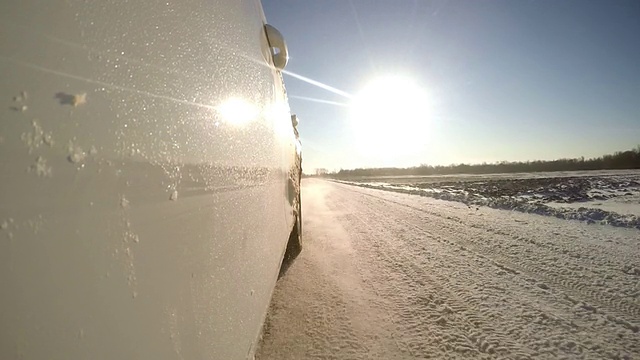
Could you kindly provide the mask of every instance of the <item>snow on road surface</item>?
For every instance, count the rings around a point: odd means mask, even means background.
[[[303,183],[304,251],[276,286],[257,359],[399,359],[422,358],[543,358],[629,359],[640,357],[640,230],[590,225],[583,222],[483,207],[471,209],[464,204],[307,178]]]

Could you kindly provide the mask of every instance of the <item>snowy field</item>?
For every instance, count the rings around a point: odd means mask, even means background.
[[[480,206],[477,193],[490,200],[489,187],[457,185],[471,195],[463,202],[457,193],[441,184],[432,187],[452,196],[455,201],[443,201],[430,196],[415,196],[426,187],[395,184],[402,192],[388,191],[307,178],[303,183],[302,196],[304,220],[303,251],[276,286],[257,359],[463,359],[474,358],[547,359],[639,359],[640,353],[640,231],[634,228],[596,225],[583,221]],[[632,185],[610,185],[607,194],[616,193],[623,187],[633,193]],[[513,188],[513,199],[536,203]],[[599,193],[590,188],[585,193],[593,199]],[[595,184],[596,180],[587,174],[588,184]],[[542,196],[542,192],[533,192],[529,197]],[[556,195],[569,193],[554,189]],[[544,204],[557,200],[544,198]],[[574,184],[576,176],[567,176]],[[384,188],[389,186],[362,184]],[[580,182],[583,191],[587,183]]]
[[[505,209],[601,224],[640,229],[640,170],[626,170],[624,171],[598,171],[470,175],[429,176],[421,177],[387,177],[350,179],[342,182],[367,187],[406,193],[465,203],[469,206],[487,206],[500,209]]]

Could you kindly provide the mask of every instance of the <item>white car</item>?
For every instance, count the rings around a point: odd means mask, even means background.
[[[62,1],[11,0],[0,3],[0,232],[0,359],[237,359],[252,358],[288,243],[290,258],[300,251],[300,152],[280,71],[289,58],[282,35],[266,24],[260,0],[174,1]]]

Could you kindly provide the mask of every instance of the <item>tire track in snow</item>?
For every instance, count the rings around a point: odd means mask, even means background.
[[[542,317],[559,320],[557,325],[561,322],[566,330],[572,331],[577,329],[584,331],[588,329],[588,325],[582,324],[578,325],[577,321],[566,318],[559,314],[555,311],[545,310],[525,298],[518,299],[521,304],[525,304],[524,308],[530,308],[540,313]],[[463,246],[459,246],[461,250],[465,251],[487,260],[498,268],[505,270],[517,276],[523,276],[525,273],[513,269],[517,267],[510,264],[506,266],[502,263],[498,262],[493,258],[488,257]],[[596,308],[585,302],[576,300],[564,294],[561,289],[560,293],[562,297],[555,297],[552,301],[570,300],[574,307],[579,307],[587,311],[596,313]],[[555,294],[556,292],[538,281],[529,277],[526,277],[522,280],[532,283],[551,295]],[[607,315],[607,319],[632,331],[637,332],[631,324],[623,320]],[[612,338],[607,341],[600,341],[596,340],[601,348],[610,341],[617,343],[616,338]],[[402,222],[410,226],[416,226],[408,222]],[[449,243],[453,248],[459,244]],[[433,236],[433,234],[425,231],[428,236]],[[506,290],[499,286],[495,289],[502,290]],[[591,318],[592,322],[598,321]],[[526,291],[531,292],[530,288]],[[442,242],[448,243],[446,240]]]
[[[469,300],[460,296],[460,291],[451,291],[442,281],[431,275],[421,266],[406,255],[413,253],[400,244],[395,246],[392,255],[388,255],[390,249],[387,243],[386,247],[378,245],[376,249],[395,272],[400,272],[404,275],[399,282],[403,285],[409,285],[410,290],[397,288],[397,279],[393,288],[401,297],[415,300],[412,305],[407,307],[410,311],[399,311],[401,319],[400,323],[408,324],[407,328],[404,332],[406,340],[420,358],[433,354],[434,350],[424,345],[429,341],[438,345],[437,350],[443,350],[442,355],[451,355],[452,350],[466,356],[477,356],[483,353],[488,354],[500,353],[513,355],[518,354],[525,358],[529,355],[522,350],[526,346],[510,340],[508,336],[490,328],[482,328],[489,320],[483,317],[493,317],[496,313],[485,312],[478,315],[468,314],[465,310]],[[396,233],[389,234],[386,222],[383,227],[375,227],[375,234],[384,234],[394,239]],[[416,324],[415,319],[417,312],[427,315],[427,321],[422,324]],[[371,225],[355,214],[355,218],[365,226]],[[457,315],[455,321],[446,319],[453,314]],[[438,331],[433,333],[431,327],[439,327]],[[451,331],[451,327],[457,327],[456,332]],[[400,306],[405,306],[405,302],[399,302]],[[436,304],[430,308],[428,304]],[[422,327],[418,325],[427,325]]]
[[[443,284],[451,284],[451,279],[443,278],[440,282]],[[468,293],[469,287],[464,287],[460,289],[460,293]],[[444,252],[439,252],[436,258],[441,258],[445,256]],[[396,255],[403,252],[398,249],[394,249],[393,253]],[[452,259],[458,258],[462,255],[454,253]],[[478,274],[474,274],[474,278],[477,280],[481,280],[481,277],[478,277]],[[395,216],[394,221],[397,222],[401,222],[402,220]],[[405,228],[403,232],[407,232],[414,233],[406,230],[409,230]],[[455,266],[464,266],[464,264],[458,264]],[[386,224],[383,226],[388,228],[389,224]],[[496,316],[495,311],[491,316]],[[386,209],[386,211],[390,211],[393,209]],[[561,318],[558,316],[554,316],[554,318]],[[423,249],[419,251],[425,252],[425,250]],[[364,216],[366,214],[360,214]],[[454,247],[450,247],[453,249]],[[406,259],[402,261],[406,261]],[[483,280],[486,281],[486,279]],[[495,287],[498,288],[498,286]],[[381,230],[376,230],[379,231]],[[469,299],[464,299],[467,300]],[[532,306],[527,306],[530,307]]]
[[[600,291],[585,283],[577,279],[566,278],[562,277],[557,273],[550,273],[549,268],[541,268],[533,264],[523,261],[521,256],[507,255],[495,252],[490,255],[482,255],[488,257],[495,261],[496,265],[509,271],[529,275],[543,290],[548,290],[547,282],[558,286],[563,291],[576,297],[583,297],[587,298],[620,317],[629,317],[636,318],[640,313],[640,306],[620,298],[619,296]],[[480,254],[487,254],[487,249],[479,247],[477,242],[467,241],[464,244],[471,247]],[[637,326],[627,324],[626,326],[635,332],[639,332]],[[570,297],[566,298],[576,304],[581,302]],[[585,308],[592,307],[588,304],[585,304]],[[436,235],[429,233],[432,237]],[[407,223],[414,225],[416,223]],[[463,241],[458,240],[461,244]]]
[[[419,195],[410,195],[385,189],[373,189],[355,184],[349,184],[335,183],[341,186],[350,186],[360,193],[384,201],[390,202],[457,223],[463,226],[481,227],[484,225],[490,231],[515,238],[520,238],[523,231],[530,230],[540,235],[544,235],[549,238],[553,238],[554,242],[537,242],[541,246],[548,247],[553,250],[557,250],[557,240],[566,241],[572,245],[577,239],[581,239],[581,247],[590,249],[595,253],[603,251],[616,257],[606,257],[604,260],[620,260],[624,262],[633,262],[640,266],[640,252],[638,246],[638,238],[621,244],[616,237],[602,241],[590,241],[586,236],[594,231],[607,232],[607,229],[596,226],[582,226],[583,229],[588,229],[587,233],[576,229],[577,234],[563,234],[556,229],[547,226],[542,222],[529,222],[518,220],[511,222],[500,222],[500,228],[492,228],[490,224],[482,224],[469,223],[469,214],[474,211],[463,213],[464,219],[460,217],[460,210],[455,213],[440,211],[431,211],[427,208],[406,203],[406,198],[415,198]],[[538,218],[542,219],[550,218],[542,215],[530,214],[525,215],[507,210],[497,210],[492,211],[510,213],[514,216],[528,218]],[[562,250],[570,255],[573,248],[564,246]],[[576,221],[564,220],[568,223],[581,223]],[[526,241],[535,241],[529,238],[522,238]],[[458,208],[467,208],[466,204]],[[614,234],[616,230],[614,230],[608,234]],[[619,249],[617,245],[623,245]],[[523,223],[528,226],[523,227]],[[471,209],[476,207],[467,207]]]
[[[465,235],[457,239],[457,243],[463,243],[468,246],[473,246],[475,251],[481,253],[491,253],[494,261],[508,271],[516,269],[520,272],[528,274],[544,290],[548,283],[554,284],[568,293],[567,299],[575,305],[580,305],[580,300],[575,298],[584,297],[599,305],[599,308],[608,309],[613,321],[633,331],[638,332],[638,325],[625,320],[630,317],[636,323],[640,314],[640,305],[632,301],[626,300],[619,294],[603,293],[599,282],[594,286],[601,274],[589,278],[591,284],[586,284],[583,280],[585,273],[590,271],[589,267],[574,262],[571,267],[575,270],[584,269],[581,277],[567,278],[550,267],[539,268],[539,260],[532,264],[525,261],[532,257],[523,257],[521,251],[514,254],[506,254],[495,251],[495,246],[488,249],[479,247],[478,242],[463,239],[486,238],[484,232],[498,237],[498,242],[509,243],[516,239],[511,235],[476,224],[469,224],[465,226],[461,220],[455,221],[429,211],[410,207],[413,210],[417,210],[442,219],[438,226],[447,230]],[[536,250],[541,249],[540,242],[519,235],[521,246]],[[574,259],[563,257],[564,265],[573,260],[590,258],[591,254],[573,255]],[[626,284],[614,284],[629,287],[638,280],[636,276],[625,276],[632,279]],[[586,310],[597,310],[586,302],[583,306]],[[623,264],[617,264],[614,269],[621,271]],[[459,224],[452,226],[446,222],[455,222]],[[552,259],[559,260],[556,255],[552,255]],[[409,217],[414,225],[416,219]],[[399,205],[405,206],[405,204],[394,202]],[[365,194],[376,198],[380,198],[369,194]],[[541,257],[535,257],[537,261]],[[640,255],[634,259],[639,259]]]
[[[576,235],[563,234],[547,226],[539,226],[537,222],[525,222],[521,220],[516,220],[512,223],[500,222],[500,228],[495,228],[485,223],[469,223],[470,218],[467,213],[464,220],[460,217],[449,213],[431,211],[424,207],[407,204],[395,198],[382,197],[378,194],[367,192],[366,187],[364,191],[357,191],[363,194],[380,200],[394,203],[403,206],[446,220],[457,223],[461,226],[479,228],[496,234],[503,235],[549,248],[553,251],[560,251],[570,256],[574,248],[566,245],[575,244],[576,240],[580,239],[582,247],[590,253],[605,252],[609,255],[616,255],[613,257],[599,258],[609,264],[634,263],[640,266],[640,251],[638,251],[638,239],[630,243],[620,247],[604,244],[617,241],[605,238],[603,242],[589,242],[584,233]],[[522,236],[522,232],[535,233],[540,238],[553,238],[554,242],[537,241],[529,237]],[[607,231],[606,229],[591,226],[589,230]],[[381,190],[396,195],[398,194],[390,190]],[[580,253],[572,257],[581,258]],[[497,211],[511,212],[507,210],[493,210]],[[558,239],[565,242],[558,243]],[[511,213],[517,216],[519,213]],[[523,227],[522,223],[528,226]],[[415,197],[411,195],[404,196]]]
[[[369,207],[378,205],[378,211],[390,211],[390,203],[398,205],[398,209],[405,208],[404,213],[398,218],[414,227],[420,229],[426,219],[431,223],[430,228],[438,228],[438,234],[422,229],[429,236],[441,242],[454,246],[460,246],[489,260],[499,267],[520,276],[539,287],[543,291],[561,295],[560,301],[568,302],[573,309],[596,315],[581,319],[600,327],[603,321],[625,328],[633,332],[630,339],[621,340],[616,336],[609,338],[612,342],[635,351],[640,351],[639,345],[637,318],[637,305],[605,292],[598,292],[579,281],[583,274],[579,274],[576,280],[568,279],[553,272],[553,268],[537,267],[536,263],[540,260],[540,253],[525,256],[521,253],[511,256],[504,256],[500,250],[496,251],[495,244],[501,242],[505,243],[512,242],[517,239],[505,235],[492,233],[499,238],[491,242],[486,242],[487,236],[478,230],[487,230],[482,226],[462,226],[459,221],[457,226],[451,226],[449,219],[441,213],[433,215],[423,209],[394,201],[375,193],[375,190],[366,190],[366,192],[358,192],[371,198],[376,198],[378,202],[369,203]],[[458,235],[453,242],[443,238],[444,233],[453,233]],[[431,217],[427,219],[416,217],[416,213],[425,213]],[[529,234],[525,234],[518,237],[526,239]],[[536,242],[524,242],[530,246]],[[469,240],[475,238],[484,240],[480,241]],[[634,283],[628,283],[626,287],[631,287]],[[546,284],[554,284],[552,289]],[[482,242],[487,245],[479,247]]]
[[[430,285],[438,284],[439,292],[450,294],[444,298],[444,302],[449,304],[455,313],[465,313],[467,318],[475,328],[469,337],[473,339],[481,352],[488,351],[513,356],[526,358],[530,355],[540,355],[544,350],[531,341],[528,343],[539,349],[522,352],[523,346],[512,341],[515,335],[522,333],[519,339],[529,339],[535,337],[535,331],[525,332],[526,328],[531,326],[528,322],[516,323],[504,331],[500,330],[504,324],[512,322],[508,317],[503,316],[504,308],[487,309],[484,305],[487,301],[486,297],[478,297],[471,289],[469,282],[457,286],[454,281],[446,276],[434,276],[440,278],[434,282],[429,282]],[[580,342],[566,338],[565,332],[575,330],[576,325],[557,315],[552,315],[547,311],[543,311],[524,299],[518,299],[514,295],[510,299],[511,304],[502,304],[514,308],[513,302],[517,301],[522,309],[526,309],[522,313],[528,312],[529,316],[538,317],[544,322],[555,321],[556,326],[563,325],[563,330],[555,334],[559,341],[560,345]],[[445,263],[454,264],[454,268],[461,268],[465,266],[465,261],[460,260],[461,254],[454,252],[449,255],[443,250],[439,250],[431,260],[440,260],[435,268],[443,268],[442,260],[446,259]],[[476,272],[471,278],[477,281],[489,282]],[[419,271],[414,273],[412,277],[418,276],[435,278],[422,270],[421,275]],[[488,286],[500,291],[505,291],[504,284]],[[443,322],[447,327],[458,326],[454,323]],[[393,254],[406,253],[397,247]],[[394,224],[384,223],[383,228],[388,228]],[[401,264],[411,263],[403,257]],[[403,223],[401,218],[394,218],[395,222]],[[509,343],[504,347],[500,347],[500,342]],[[601,346],[606,346],[606,342],[598,341]],[[471,271],[465,269],[464,273],[468,276]],[[428,268],[423,263],[417,267]],[[545,338],[540,338],[540,343],[545,343]],[[492,343],[487,340],[493,334]],[[548,336],[550,332],[546,331],[543,336]],[[454,245],[449,249],[457,249]],[[461,323],[459,318],[456,323]],[[461,333],[465,330],[458,329]],[[443,328],[441,332],[447,332]],[[515,316],[520,315],[517,311]],[[381,230],[377,229],[376,234]],[[404,230],[401,226],[399,230]],[[454,290],[448,290],[447,287]]]
[[[557,280],[552,276],[546,276],[544,270],[526,264],[518,266],[511,258],[503,257],[487,251],[492,249],[483,248],[479,253],[475,246],[472,250],[468,250],[483,258],[489,259],[496,266],[503,269],[507,269],[520,276],[524,276],[524,280],[531,282],[545,292],[558,291],[562,294],[571,293],[573,289],[580,295],[585,295],[591,299],[601,300],[597,302],[602,308],[597,308],[584,301],[576,300],[570,296],[563,296],[566,303],[567,299],[571,304],[568,308],[577,307],[588,312],[598,313],[603,315],[587,321],[590,322],[600,322],[604,318],[614,324],[622,326],[637,334],[637,329],[636,325],[626,320],[634,311],[627,311],[627,307],[616,299],[605,295],[601,297],[583,289],[577,282],[565,279]],[[443,239],[442,233],[463,234],[468,228],[442,226],[442,223],[432,223],[430,228],[438,228],[440,235],[425,230],[416,224],[415,209],[412,211],[406,212],[400,216],[396,215],[396,220],[412,226],[429,236],[451,246],[458,246],[463,245],[461,249],[467,249],[463,246],[476,245],[472,242],[460,240],[469,238],[468,234],[456,237],[454,241]],[[378,212],[389,213],[393,210],[388,199],[380,199]],[[616,336],[608,340],[636,351],[638,347],[626,341],[620,342]],[[536,275],[545,279],[549,282],[559,286],[552,291],[544,282],[534,278]],[[475,233],[471,235],[481,239],[486,239],[486,235]],[[607,348],[606,343],[600,342],[600,346],[594,346],[596,350],[600,348]],[[571,327],[578,327],[574,321],[567,321]],[[611,348],[608,354],[615,353],[615,348]],[[369,202],[366,207],[371,209],[373,204]],[[513,241],[513,239],[503,239],[502,241]],[[437,218],[444,219],[439,213]],[[446,233],[440,230],[447,230]],[[554,316],[561,319],[562,317]]]
[[[528,259],[521,256],[496,252],[486,255],[489,251],[485,248],[480,248],[478,242],[459,240],[457,242],[463,242],[468,246],[473,246],[475,251],[488,256],[505,269],[517,270],[530,276],[543,289],[549,290],[547,283],[555,285],[568,294],[567,299],[576,305],[580,305],[581,301],[573,298],[584,297],[599,305],[599,308],[605,308],[618,318],[614,321],[637,333],[639,328],[623,319],[629,317],[636,318],[640,313],[640,306],[624,299],[617,295],[608,293],[582,281],[582,277],[567,278],[549,268],[541,268],[535,263],[529,263],[523,260]],[[499,240],[513,240],[510,236],[484,228],[473,226],[466,229],[469,238],[477,237],[482,238],[483,234],[473,231],[474,228],[488,232],[498,236]],[[451,231],[457,230],[462,231],[458,225],[454,228],[443,224],[438,225]],[[595,310],[594,307],[585,302],[582,306],[587,310]],[[583,268],[588,271],[590,270],[579,264],[572,264],[575,269]],[[536,241],[524,241],[534,247],[538,247]],[[565,257],[563,261],[565,266],[573,260]]]

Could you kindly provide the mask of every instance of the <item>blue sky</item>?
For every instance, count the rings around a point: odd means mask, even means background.
[[[354,124],[349,99],[287,75],[285,79],[293,112],[299,115],[306,173],[318,167],[331,169],[380,166],[403,166],[544,159],[585,156],[590,157],[634,147],[640,143],[640,1],[533,1],[321,0],[262,0],[267,20],[282,32],[289,46],[290,60],[287,70],[321,82],[351,94],[357,94],[372,80],[381,76],[400,75],[410,78],[429,95],[429,109],[420,120],[426,125],[418,128],[402,119],[388,119],[393,126],[404,126],[421,142],[419,149],[411,153],[395,154],[391,149],[387,157],[358,150],[355,145],[359,132]],[[348,105],[342,106],[310,101],[303,98],[333,101]]]

